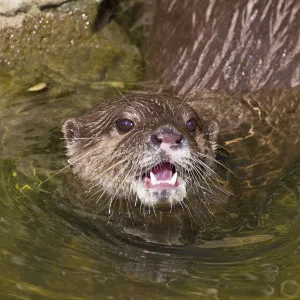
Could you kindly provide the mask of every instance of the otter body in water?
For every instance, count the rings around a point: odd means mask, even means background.
[[[218,90],[251,91],[295,87],[300,84],[300,1],[296,0],[257,0],[235,0],[231,1],[199,0],[182,1],[178,0],[155,0],[148,3],[147,10],[153,11],[153,16],[146,48],[147,55],[148,69],[151,78],[160,79],[161,83],[172,87],[175,93],[184,95],[192,89],[196,90],[211,89]]]
[[[277,178],[299,152],[300,146],[300,95],[298,90],[272,92],[271,99],[268,93],[248,94],[236,97],[223,93],[219,94],[210,92],[192,95],[189,105],[182,99],[166,95],[127,95],[104,101],[81,117],[71,118],[64,122],[63,129],[69,156],[69,164],[73,167],[73,171],[86,183],[87,188],[93,196],[92,202],[98,210],[112,206],[114,201],[126,201],[128,206],[141,205],[154,208],[179,204],[183,206],[200,206],[226,199],[226,194],[218,182],[217,169],[230,168],[238,179],[234,186],[239,192],[266,184]],[[225,167],[222,160],[222,151],[224,147],[231,157]]]
[[[190,6],[183,12],[191,17],[176,18],[183,3],[178,1],[156,1],[155,16],[149,40],[149,68],[162,75],[161,79],[164,84],[173,86],[177,95],[188,93],[188,104],[185,97],[176,97],[165,95],[127,95],[104,101],[81,117],[71,118],[64,122],[63,129],[70,164],[94,197],[93,203],[98,209],[111,208],[114,201],[125,201],[128,207],[139,203],[154,210],[158,207],[178,205],[193,210],[198,204],[206,206],[213,202],[225,199],[228,195],[220,185],[217,173],[219,169],[231,169],[238,179],[234,187],[238,193],[267,184],[277,178],[299,153],[300,145],[300,92],[296,86],[299,82],[299,34],[298,29],[300,5],[292,0],[286,5],[281,1],[264,6],[247,0],[227,3],[222,7],[214,1],[202,1],[200,6]],[[248,19],[260,19],[259,28],[269,21],[275,31],[261,32]],[[263,39],[265,35],[273,41],[278,37],[278,46],[286,41],[285,48],[267,48]],[[202,88],[234,89],[240,92],[205,92]],[[222,160],[224,147],[230,158],[226,166]],[[267,70],[259,68],[258,59],[269,66]],[[246,37],[248,33],[250,42],[255,40],[255,47],[248,45]],[[273,15],[277,12],[278,23],[274,24]],[[243,58],[251,54],[252,62]],[[275,91],[277,85],[284,88]],[[292,34],[298,32],[297,38]],[[237,28],[239,22],[242,28]]]

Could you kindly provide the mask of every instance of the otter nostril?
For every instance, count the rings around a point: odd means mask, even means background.
[[[163,141],[163,137],[161,135],[153,134],[152,136],[151,134],[151,139],[152,143],[156,145],[160,145]]]
[[[178,135],[177,140],[174,142],[177,144],[181,144],[182,143],[184,138],[183,139],[183,135]]]

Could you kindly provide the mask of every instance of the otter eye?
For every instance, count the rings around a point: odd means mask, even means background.
[[[132,121],[128,119],[121,119],[116,122],[116,124],[117,130],[122,133],[126,133],[133,129],[134,125],[133,121]]]
[[[195,132],[197,127],[197,121],[195,119],[191,119],[186,122],[186,126],[190,132]]]

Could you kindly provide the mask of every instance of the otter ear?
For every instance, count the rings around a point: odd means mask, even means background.
[[[74,118],[70,118],[65,120],[64,120],[62,124],[62,131],[67,145],[68,147],[70,143],[74,143],[74,141],[81,136],[81,128],[82,124],[81,123],[78,119]]]

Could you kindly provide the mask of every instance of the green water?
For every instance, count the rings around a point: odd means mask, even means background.
[[[74,30],[65,37],[57,33],[48,35],[42,30],[43,36],[51,39],[42,47],[40,41],[26,46],[24,51],[18,54],[5,52],[8,48],[15,49],[21,45],[20,39],[6,39],[7,47],[1,48],[2,65],[0,75],[0,263],[0,299],[212,299],[300,299],[299,198],[300,164],[295,163],[287,174],[262,194],[257,194],[246,200],[255,206],[261,202],[267,203],[256,221],[252,221],[250,205],[243,208],[238,216],[232,215],[216,221],[215,232],[223,232],[223,238],[201,240],[201,236],[192,246],[161,246],[135,240],[101,220],[94,221],[78,216],[69,203],[59,196],[66,183],[63,179],[71,172],[67,169],[41,184],[66,165],[62,137],[60,133],[60,123],[62,119],[79,114],[101,99],[118,93],[117,88],[124,92],[141,78],[142,61],[139,51],[132,45],[118,26],[114,23],[97,37]],[[58,46],[69,40],[77,44],[76,37],[81,41],[80,51],[76,48]],[[37,92],[29,92],[28,88],[45,81],[47,88]],[[30,23],[22,37],[36,35],[29,29]],[[6,32],[6,36],[11,36],[12,32]]]
[[[39,188],[36,179],[26,176],[12,156],[11,160],[1,160],[1,186],[0,251],[1,255],[0,288],[1,299],[186,299],[262,299],[272,295],[272,299],[283,299],[299,295],[299,215],[296,183],[300,181],[300,172],[294,171],[274,187],[267,211],[261,218],[260,226],[234,229],[227,232],[225,239],[208,241],[194,245],[177,247],[155,245],[147,243],[137,243],[111,227],[105,223],[88,221],[76,215],[70,206],[55,195],[54,187],[60,184],[60,179],[43,185]],[[37,164],[51,164],[55,170],[64,150],[57,148],[58,139],[54,136],[48,147],[34,149],[40,157]],[[32,170],[35,170],[32,151],[23,151],[23,160],[32,162]]]

